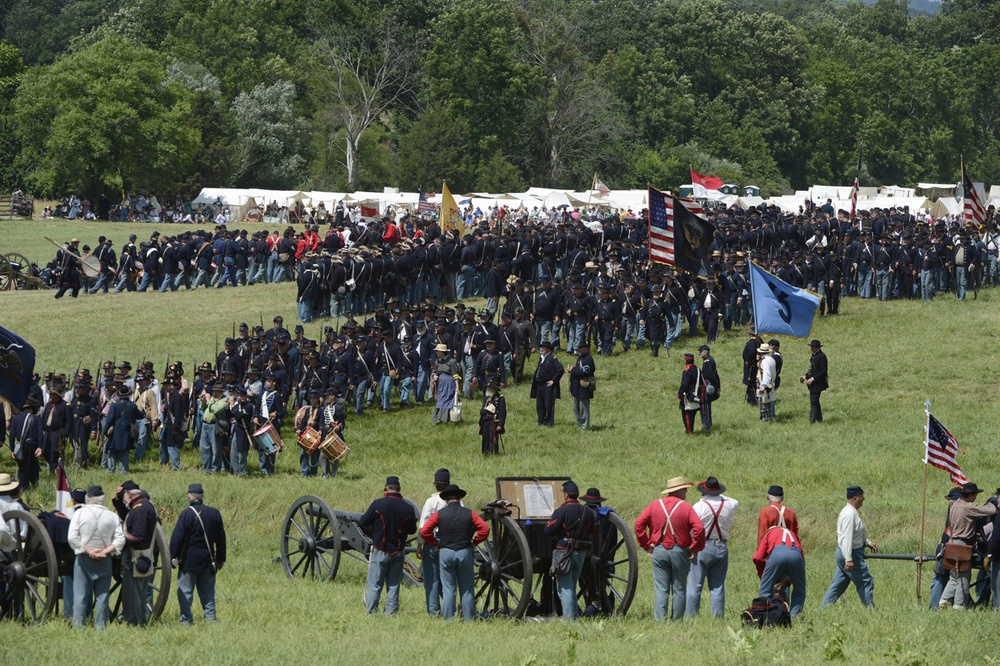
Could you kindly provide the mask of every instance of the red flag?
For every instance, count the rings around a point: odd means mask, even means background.
[[[702,198],[706,198],[709,191],[717,191],[724,186],[724,182],[719,177],[702,175],[695,172],[692,167],[690,171],[692,180],[693,190],[693,196]]]
[[[57,463],[56,478],[56,511],[61,512],[69,518],[73,511],[72,506],[72,502],[68,480],[61,462]]]
[[[953,483],[960,485],[967,483],[968,479],[961,470],[957,462],[958,442],[948,430],[928,412],[927,416],[928,420],[927,424],[925,462],[948,472]]]
[[[369,207],[362,204],[360,208],[361,217],[369,220],[378,218],[378,207]]]

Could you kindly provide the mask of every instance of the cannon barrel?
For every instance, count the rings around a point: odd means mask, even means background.
[[[921,556],[914,554],[896,554],[872,553],[865,555],[865,559],[877,559],[890,560],[911,561],[918,564],[921,560]],[[926,554],[922,556],[922,562],[927,562],[934,561],[936,558],[932,555]]]
[[[339,521],[345,522],[356,523],[358,522],[363,514],[362,512],[353,512],[334,509],[333,511]]]

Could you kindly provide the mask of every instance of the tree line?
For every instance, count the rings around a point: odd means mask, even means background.
[[[1000,182],[1000,1],[944,0],[940,14],[911,12],[906,0],[877,0],[874,5],[830,0],[190,0],[0,0],[0,188],[28,190],[40,196],[116,196],[123,192],[195,194],[202,185],[347,191],[393,187],[436,190],[444,177],[453,191],[517,191],[531,185],[584,189],[595,172],[614,189],[688,183],[688,167],[773,194],[814,184],[853,183],[859,142],[865,147],[861,178],[864,185],[956,182],[963,157],[975,181]]]

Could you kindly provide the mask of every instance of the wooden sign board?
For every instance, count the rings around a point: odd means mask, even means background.
[[[515,505],[513,516],[517,519],[548,520],[553,512],[563,502],[562,485],[567,481],[571,481],[571,477],[497,477],[496,482],[497,499],[502,499]]]

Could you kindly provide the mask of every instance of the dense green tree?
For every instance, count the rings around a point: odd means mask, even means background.
[[[473,190],[473,173],[471,156],[468,149],[472,131],[465,117],[452,115],[446,107],[436,103],[425,110],[399,141],[398,183],[400,187],[411,191],[420,188],[436,192],[442,180],[446,180],[456,192],[464,192]]]
[[[94,196],[106,193],[136,190],[154,192],[170,191],[185,177],[199,143],[199,132],[191,121],[191,96],[180,84],[167,82],[163,57],[146,48],[137,47],[122,38],[108,38],[75,53],[60,57],[50,66],[31,69],[25,74],[13,104],[18,133],[23,146],[19,161],[28,174],[29,184],[42,194],[57,195],[74,189]]]
[[[232,109],[236,119],[237,133],[233,169],[233,184],[239,187],[253,187],[287,189],[296,187],[303,178],[306,161],[301,149],[305,125],[294,109],[295,88],[291,82],[280,81],[271,85],[259,84],[247,93],[241,93],[233,102]]]

